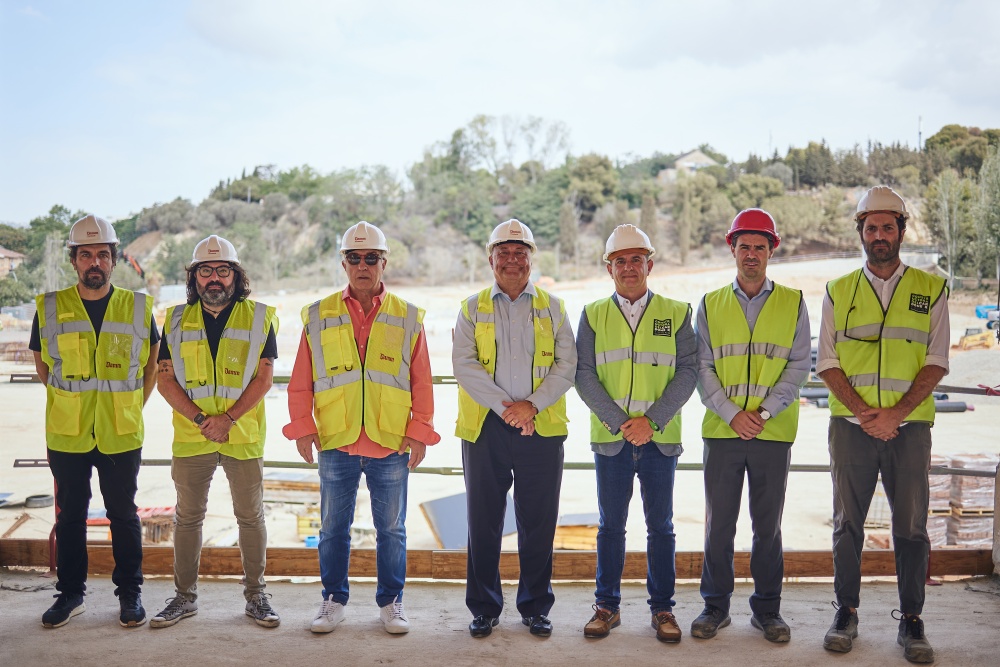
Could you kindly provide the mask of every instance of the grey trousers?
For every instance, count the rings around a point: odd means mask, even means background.
[[[216,469],[220,464],[223,468],[230,484],[234,510],[239,530],[239,542],[244,573],[244,595],[247,600],[265,589],[264,575],[266,560],[267,535],[262,500],[262,459],[241,460],[215,453],[186,457],[173,457],[171,471],[177,493],[174,545],[174,577],[176,594],[191,600],[197,600],[197,582],[202,544],[202,526],[206,514],[209,488]]]
[[[895,439],[884,441],[868,436],[861,427],[842,418],[831,418],[829,429],[829,440],[833,486],[834,529],[833,534],[834,586],[838,604],[856,608],[860,605],[861,560],[864,537],[864,524],[880,473],[887,500],[892,513],[891,523],[901,612],[907,614],[921,614],[923,606],[930,545],[926,527],[929,499],[928,473],[931,449],[930,424],[910,423],[901,427]]]
[[[792,443],[777,441],[705,438],[703,455],[706,505],[705,549],[700,592],[706,603],[728,611],[734,587],[734,542],[742,497],[744,477],[749,481],[749,510],[752,522],[753,534],[750,567],[755,586],[749,601],[753,614],[779,612],[783,577],[783,553],[781,525]]]

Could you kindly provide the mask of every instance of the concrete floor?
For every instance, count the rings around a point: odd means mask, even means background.
[[[785,645],[770,645],[751,625],[746,599],[753,587],[739,583],[734,599],[732,624],[712,640],[694,640],[689,633],[690,623],[703,606],[695,582],[678,586],[675,611],[685,636],[679,644],[658,643],[650,626],[644,585],[631,583],[623,587],[622,626],[600,641],[583,638],[582,628],[591,615],[592,583],[556,584],[556,604],[550,616],[556,629],[549,639],[531,637],[513,606],[515,586],[504,587],[508,604],[500,625],[490,638],[475,640],[468,635],[463,583],[411,582],[406,587],[405,605],[413,628],[408,635],[389,636],[378,622],[372,581],[352,582],[352,600],[346,621],[330,635],[315,635],[306,630],[320,599],[318,582],[270,581],[273,607],[283,618],[279,629],[258,628],[243,612],[242,588],[236,579],[204,579],[200,584],[199,613],[170,628],[154,630],[146,626],[127,630],[117,624],[118,606],[109,577],[91,577],[86,612],[59,629],[47,630],[40,625],[41,614],[51,603],[53,580],[38,573],[2,570],[0,579],[0,664],[21,667],[40,665],[285,665],[357,665],[380,664],[435,665],[606,665],[628,660],[637,666],[669,661],[672,665],[744,664],[749,665],[907,665],[895,640],[897,623],[889,615],[897,605],[896,587],[893,581],[866,582],[863,589],[859,637],[851,654],[831,654],[822,649],[822,638],[834,615],[831,583],[787,583],[781,612],[792,628],[792,641]],[[928,637],[937,652],[937,665],[997,666],[1000,662],[1000,579],[996,577],[950,582],[928,589],[924,617]],[[170,578],[148,579],[142,594],[148,617],[154,615],[173,591]]]

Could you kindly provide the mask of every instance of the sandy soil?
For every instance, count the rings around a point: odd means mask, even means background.
[[[3,413],[3,436],[0,442],[0,492],[13,492],[13,500],[31,494],[52,493],[51,477],[46,469],[12,469],[14,458],[44,458],[44,389],[41,385],[0,383],[0,403]],[[785,546],[790,549],[828,549],[830,544],[831,486],[826,473],[797,473],[790,476],[784,520]],[[939,415],[934,432],[934,451],[945,454],[1000,451],[995,429],[1000,398],[952,396],[976,406],[973,412]],[[482,286],[399,289],[399,294],[428,310],[425,322],[434,374],[451,375],[451,333],[461,300]],[[814,333],[818,330],[821,300],[826,281],[858,266],[855,259],[773,265],[768,274],[777,281],[803,290]],[[704,503],[701,473],[681,470],[676,476],[675,515],[678,550],[700,550],[702,546]],[[416,474],[410,478],[408,536],[409,548],[436,548],[436,542],[418,507],[421,502],[465,491],[462,477]],[[301,333],[300,308],[332,290],[326,288],[309,292],[256,294],[263,301],[277,305],[280,317],[278,374],[289,373]],[[696,304],[703,293],[732,281],[734,273],[731,267],[661,274],[656,267],[650,281],[652,290]],[[425,466],[461,466],[460,443],[453,435],[457,399],[455,386],[436,386],[436,425],[444,440],[429,451]],[[829,411],[806,405],[801,410],[799,433],[793,452],[793,464],[828,464],[826,437]],[[967,386],[1000,384],[1000,352],[995,348],[954,354],[948,383]],[[298,461],[294,445],[279,433],[288,418],[284,390],[275,387],[266,399],[268,418],[267,461]],[[147,437],[143,457],[147,459],[169,459],[171,434],[169,406],[156,393],[146,407]],[[597,504],[592,471],[568,471],[564,474],[561,513],[597,512]],[[213,483],[205,532],[206,540],[230,535],[235,527],[225,475],[220,472]],[[570,433],[566,446],[566,461],[593,462],[588,443],[588,411],[573,390],[569,393]],[[552,291],[566,300],[574,329],[584,304],[611,292],[610,278],[556,284]],[[141,506],[165,506],[174,504],[174,490],[168,467],[143,467],[139,481]],[[683,463],[701,461],[700,423],[705,410],[695,395],[683,409]],[[269,542],[277,547],[299,544],[293,506],[270,505],[268,509]],[[32,519],[17,530],[15,537],[46,537],[52,524],[52,509],[29,510]],[[640,497],[635,492],[630,511],[628,549],[639,550],[646,548]],[[952,305],[952,342],[956,342],[967,326],[983,326],[973,315],[973,304],[961,302]],[[738,550],[750,548],[751,531],[745,503],[735,544]],[[7,529],[23,510],[0,508],[0,533]],[[364,485],[359,495],[358,522],[371,522]],[[0,361],[0,378],[13,371],[31,369]],[[516,549],[515,536],[506,537],[505,548]],[[5,336],[27,337],[27,332],[4,331]],[[102,504],[95,483],[95,507]]]

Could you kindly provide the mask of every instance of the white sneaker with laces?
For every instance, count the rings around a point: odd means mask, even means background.
[[[402,602],[394,602],[380,608],[380,618],[386,631],[391,634],[403,634],[408,632],[410,628],[408,620]]]
[[[346,615],[346,611],[345,606],[334,601],[332,594],[328,598],[323,600],[315,617],[311,622],[310,629],[313,633],[327,633],[333,631],[344,619]]]

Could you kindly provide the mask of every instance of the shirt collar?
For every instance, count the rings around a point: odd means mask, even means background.
[[[373,298],[373,304],[378,307],[387,291],[383,281],[381,284],[381,290]],[[350,293],[350,285],[348,284],[342,292],[342,297],[345,301],[350,300],[356,303],[360,303]]]
[[[531,297],[537,297],[537,292],[533,283],[529,280],[526,287],[518,297],[519,299],[522,295],[527,294]],[[495,281],[491,290],[490,298],[492,299],[499,295],[507,296],[501,289],[496,281]]]
[[[773,281],[769,278],[765,277],[765,280],[759,295],[769,292],[773,290]],[[732,285],[735,292],[745,298],[750,299],[740,286],[737,278],[734,278]]]
[[[619,293],[615,292],[615,298],[620,307],[623,304],[630,304],[631,307],[643,306],[647,303],[651,293],[651,292],[648,288],[645,294],[634,302],[631,302]]]
[[[863,266],[863,273],[871,280],[877,280],[881,282],[889,282],[895,280],[901,276],[907,267],[903,262],[900,262],[897,268],[889,278],[884,280],[875,275],[869,268],[866,260]]]

